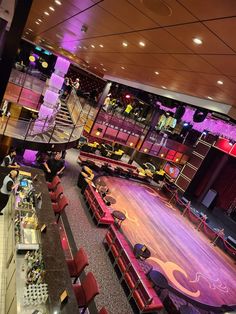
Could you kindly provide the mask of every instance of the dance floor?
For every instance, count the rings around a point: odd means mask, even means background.
[[[203,233],[197,231],[192,223],[182,216],[179,211],[166,206],[164,201],[154,189],[144,184],[115,177],[102,177],[111,191],[111,196],[115,197],[116,203],[111,208],[123,211],[127,218],[122,225],[122,230],[132,245],[139,243],[145,244],[151,251],[151,257],[149,261],[153,266],[164,274],[172,286],[193,299],[202,303],[217,306],[224,304],[231,305],[236,303],[236,267],[234,261],[217,247],[213,247],[209,240],[205,237]]]

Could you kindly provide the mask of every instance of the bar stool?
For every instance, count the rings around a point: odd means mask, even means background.
[[[89,272],[81,283],[81,285],[79,284],[75,284],[74,283],[73,288],[77,301],[79,309],[80,308],[82,308],[82,310],[81,314],[84,314],[89,305],[93,300],[99,293],[99,289],[97,283],[97,282],[93,274],[94,273]]]
[[[59,220],[61,215],[62,211],[65,210],[66,206],[68,205],[68,201],[66,197],[65,196],[64,194],[58,201],[59,202],[52,203],[52,205],[55,215],[58,215],[57,222],[57,224]]]
[[[63,189],[62,185],[59,183],[57,186],[55,191],[50,191],[49,194],[52,202],[57,202],[63,193],[64,192]]]
[[[54,191],[59,183],[61,183],[61,181],[59,177],[60,176],[55,176],[52,181],[53,182],[47,182],[48,189]]]
[[[71,277],[74,278],[74,283],[73,281],[74,285],[81,274],[85,267],[89,265],[88,258],[88,257],[84,249],[82,248],[80,248],[73,259],[68,259],[66,260],[69,271]]]

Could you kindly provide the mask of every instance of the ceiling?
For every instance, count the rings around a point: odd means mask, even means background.
[[[198,97],[231,105],[236,107],[236,41],[234,32],[236,28],[236,0],[108,0],[45,0],[34,0],[24,33],[24,37],[62,55],[81,65],[86,65],[91,72],[104,74],[123,79],[137,82],[155,87]],[[202,44],[198,45],[193,42],[194,37],[202,40]],[[88,26],[87,32],[80,31],[83,24]],[[139,42],[143,42],[145,46],[140,46]],[[50,5],[55,11],[50,10]],[[46,11],[50,15],[44,15]],[[127,42],[127,46],[122,45]]]

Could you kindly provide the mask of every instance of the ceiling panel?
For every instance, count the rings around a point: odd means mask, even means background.
[[[182,4],[195,16],[200,20],[205,19],[209,19],[236,15],[236,4],[235,0],[177,0]]]
[[[236,15],[236,0],[154,0],[122,0],[116,1],[106,0],[102,1],[94,0],[63,0],[61,6],[57,6],[52,0],[34,0],[33,5],[27,23],[25,37],[80,64],[89,66],[89,70],[115,76],[158,87],[164,86],[176,92],[206,98],[210,96],[215,100],[230,104],[235,106],[236,62],[236,42],[233,35],[236,27],[236,18],[231,16]],[[198,46],[193,43],[194,36],[203,39],[203,44]],[[83,24],[88,26],[87,32],[80,31]],[[53,4],[56,12],[49,11],[49,7]],[[218,80],[223,80],[223,85],[216,84]],[[37,19],[41,19],[40,26],[35,23]],[[144,47],[140,46],[139,41],[145,43]],[[123,41],[127,43],[127,47],[122,46]],[[47,9],[49,16],[43,14]],[[155,71],[159,71],[159,75],[155,75]],[[154,7],[149,4],[154,3]]]
[[[235,30],[236,28],[236,17],[232,17],[234,18],[231,18],[219,20],[207,22],[205,22],[205,26],[206,25],[218,36],[223,39],[224,42],[231,47],[234,51],[235,53],[236,49],[236,41],[234,36],[232,36],[232,30]]]
[[[200,23],[194,23],[194,24],[171,27],[167,28],[170,33],[177,39],[184,44],[190,49],[199,54],[208,53],[216,53],[226,54],[230,54],[234,52],[228,47],[211,32],[203,25]],[[193,38],[198,37],[203,41],[203,45],[197,45],[193,43]]]

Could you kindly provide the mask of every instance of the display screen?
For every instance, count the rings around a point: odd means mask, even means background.
[[[28,181],[26,180],[21,180],[20,182],[20,186],[23,187],[27,187],[28,185]]]
[[[176,179],[178,176],[180,172],[180,169],[174,165],[168,162],[167,162],[164,167],[164,170],[167,175],[174,179]]]

